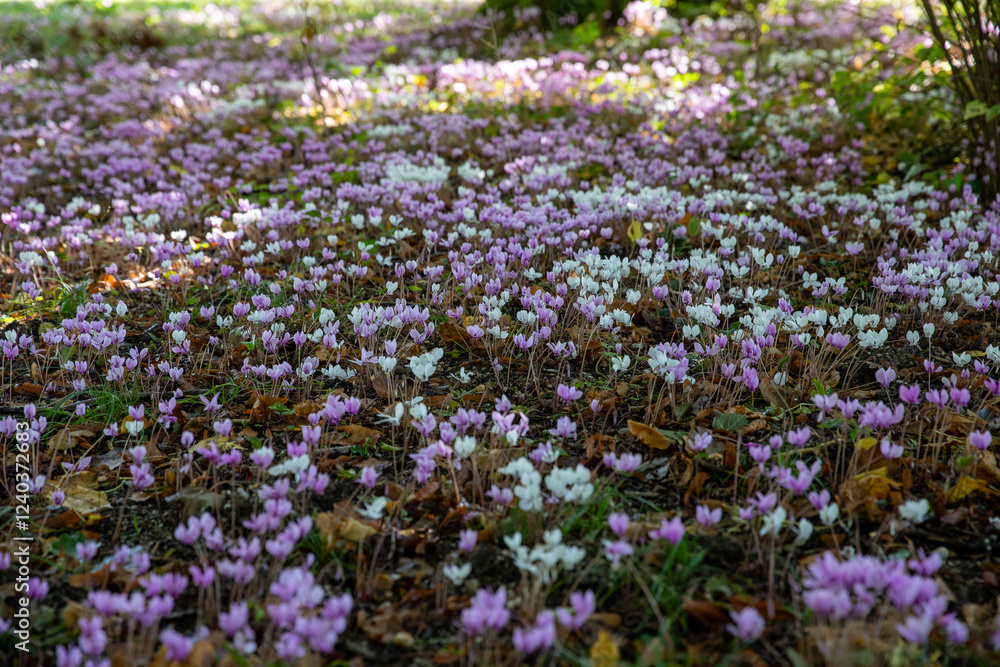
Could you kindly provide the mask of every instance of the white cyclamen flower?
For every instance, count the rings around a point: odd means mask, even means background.
[[[367,503],[365,508],[358,510],[360,514],[372,520],[378,520],[383,516],[383,512],[389,501],[387,497],[379,497]]]
[[[929,501],[925,499],[915,501],[907,501],[898,507],[900,516],[905,520],[918,524],[924,522],[929,512],[930,508]]]
[[[443,574],[456,586],[460,586],[471,573],[471,563],[467,563],[463,565],[448,564],[443,567]]]

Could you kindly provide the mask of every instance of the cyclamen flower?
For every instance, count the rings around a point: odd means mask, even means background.
[[[915,523],[923,523],[930,509],[929,501],[925,499],[914,501],[907,501],[898,507],[899,514],[905,520]]]
[[[476,636],[483,634],[487,629],[502,630],[508,623],[510,619],[510,613],[506,608],[507,594],[503,587],[494,593],[489,589],[480,589],[470,602],[470,606],[462,611],[461,620],[464,631],[469,635]]]
[[[166,660],[184,662],[193,648],[194,640],[181,634],[172,628],[167,628],[160,632],[160,639],[166,651]]]
[[[468,529],[461,531],[460,536],[459,544],[458,548],[462,551],[467,552],[472,552],[474,549],[478,539],[478,534],[476,530]]]
[[[708,448],[712,441],[712,433],[702,431],[695,434],[691,442],[691,447],[694,451],[699,453],[703,452]]]
[[[927,615],[919,616],[911,616],[906,617],[904,623],[896,625],[896,630],[903,639],[908,642],[923,645],[927,643],[930,633],[934,626],[934,619]]]
[[[100,543],[88,540],[77,544],[76,551],[77,557],[81,562],[91,560],[96,556]]]
[[[604,540],[605,557],[610,561],[613,570],[617,570],[620,566],[620,561],[622,557],[630,555],[634,552],[630,544],[622,540],[614,541]]]
[[[358,480],[360,484],[368,489],[374,489],[379,474],[373,467],[365,466],[362,470]]]
[[[876,372],[876,381],[883,387],[888,387],[896,378],[896,372],[890,368],[878,369]]]
[[[618,537],[624,537],[629,525],[629,518],[627,514],[623,513],[615,513],[609,516],[608,522],[611,529]]]
[[[902,445],[894,445],[889,439],[883,439],[880,444],[880,450],[883,456],[888,460],[893,460],[902,456],[904,449]]]
[[[705,527],[711,527],[717,524],[721,519],[722,512],[720,507],[713,510],[704,505],[699,505],[696,509],[696,519],[698,523]]]
[[[580,630],[585,623],[596,610],[596,598],[592,589],[585,592],[575,592],[570,595],[570,604],[572,609],[560,608],[556,613],[560,624],[571,629],[576,631]]]
[[[786,437],[789,443],[798,448],[804,447],[807,443],[811,436],[811,431],[806,425],[798,429],[789,431],[786,435]]]
[[[902,402],[915,405],[920,403],[921,397],[921,390],[919,385],[915,384],[907,386],[903,385],[899,387],[899,397]]]
[[[409,358],[409,365],[414,375],[418,380],[425,381],[436,371],[437,363],[443,358],[444,350],[441,348],[437,348],[429,352],[419,356]]]
[[[573,438],[575,439],[577,430],[577,425],[568,415],[558,418],[556,427],[549,430],[550,434],[556,437]]]
[[[968,437],[969,444],[979,451],[985,452],[990,445],[992,440],[991,435],[989,431],[971,431]]]
[[[445,565],[442,570],[444,575],[454,586],[460,586],[471,573],[472,566],[471,563],[465,563],[464,565],[450,564]]]
[[[669,522],[665,519],[661,520],[661,524],[659,528],[655,529],[648,534],[650,538],[656,540],[664,539],[675,545],[681,541],[684,535],[684,527],[680,517],[676,517]]]
[[[577,400],[583,396],[583,392],[577,388],[563,384],[560,384],[557,389],[557,395],[566,403],[570,403]]]
[[[551,648],[556,639],[556,630],[553,612],[549,610],[545,610],[537,616],[534,626],[522,629],[518,628],[514,630],[512,639],[515,649],[523,653],[528,654]]]
[[[726,626],[727,631],[738,637],[745,642],[749,642],[758,638],[763,632],[765,628],[765,620],[755,607],[747,606],[738,612],[734,611],[730,611],[730,616],[734,623]]]
[[[612,453],[604,454],[603,461],[604,465],[611,468],[617,472],[628,473],[634,472],[642,463],[642,455],[631,453],[625,453],[619,456]]]

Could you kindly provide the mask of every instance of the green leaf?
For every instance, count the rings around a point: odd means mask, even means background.
[[[794,667],[807,667],[808,664],[801,654],[797,652],[794,648],[789,647],[786,651],[786,656]]]
[[[991,121],[998,116],[1000,116],[1000,104],[997,104],[987,110],[986,114],[986,120]]]
[[[749,425],[749,421],[744,415],[729,413],[724,413],[716,416],[713,421],[713,429],[720,430],[724,430],[732,432],[744,428]]]
[[[990,110],[985,103],[979,100],[975,100],[969,102],[966,106],[964,114],[964,120],[969,120],[984,115],[988,114]]]
[[[692,216],[688,223],[688,232],[689,238],[695,239],[700,235],[701,231],[701,224],[700,219]]]

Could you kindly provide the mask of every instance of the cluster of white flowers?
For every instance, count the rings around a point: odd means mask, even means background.
[[[575,469],[565,468],[555,468],[545,477],[545,486],[555,497],[567,502],[586,502],[592,496],[594,489],[590,481],[591,477],[591,471],[579,463]]]
[[[545,532],[543,542],[529,549],[522,544],[523,538],[520,532],[504,537],[505,543],[512,552],[516,567],[523,572],[528,572],[538,577],[544,585],[552,582],[561,569],[572,570],[586,557],[586,550],[580,547],[563,545],[561,531],[557,528]]]
[[[519,500],[519,507],[524,511],[538,511],[542,509],[543,503],[541,492],[542,476],[527,458],[518,458],[497,471],[502,474],[516,476],[520,482],[514,488],[514,494]]]
[[[425,381],[429,379],[434,373],[437,367],[437,363],[443,358],[444,351],[441,347],[416,357],[409,357],[409,365],[412,371],[418,380]]]
[[[392,182],[414,182],[424,184],[440,184],[445,182],[450,174],[450,169],[441,158],[436,158],[434,165],[422,166],[402,161],[394,161],[384,166],[385,178]]]

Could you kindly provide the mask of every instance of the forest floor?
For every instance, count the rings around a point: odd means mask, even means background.
[[[4,3],[0,12],[0,432],[3,451],[0,650],[12,664],[101,665],[809,665],[997,664],[1000,471],[991,434],[1000,425],[999,206],[981,201],[943,61],[909,2],[761,4],[755,12],[699,14],[633,2],[617,29],[568,18],[553,32],[534,9],[499,18],[462,3]]]

